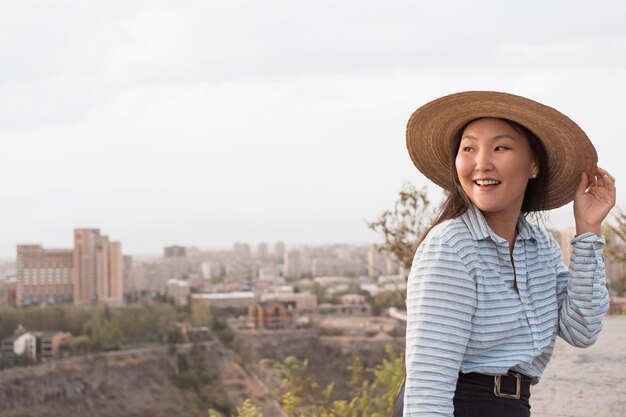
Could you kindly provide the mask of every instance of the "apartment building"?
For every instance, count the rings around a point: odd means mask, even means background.
[[[74,249],[45,249],[40,245],[18,245],[16,264],[16,305],[23,306],[46,304],[71,303],[80,305],[121,304],[123,300],[123,260],[120,242],[110,242],[107,236],[101,235],[98,229],[74,229]]]
[[[74,234],[73,268],[74,288],[74,303],[80,305],[119,304],[123,303],[123,260],[121,252],[121,244],[117,242],[110,242],[107,236],[100,234],[99,229],[75,229]]]
[[[72,303],[74,299],[73,280],[73,251],[62,249],[45,249],[40,245],[18,245],[16,263],[16,305],[21,306],[37,305],[41,304]]]

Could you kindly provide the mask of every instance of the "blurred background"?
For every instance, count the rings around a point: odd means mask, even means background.
[[[427,2],[409,1],[143,1],[7,0],[0,2],[0,258],[1,416],[77,416],[204,415],[294,415],[298,409],[341,410],[333,401],[361,399],[351,410],[363,416],[386,412],[402,377],[404,282],[416,236],[438,206],[443,194],[413,167],[405,147],[405,125],[413,110],[439,96],[466,90],[495,90],[521,95],[554,107],[578,123],[596,146],[600,164],[621,182],[626,178],[623,112],[626,87],[626,5],[616,1]],[[624,219],[617,209],[606,232],[611,248],[607,265],[614,313],[625,306]],[[546,214],[543,222],[560,242],[567,263],[574,216],[570,205]],[[626,370],[626,359],[615,350],[624,339],[612,339],[607,348],[587,362],[605,362],[607,370]],[[536,409],[544,415],[590,416],[581,405],[551,410],[560,400],[546,394]],[[624,402],[602,409],[603,416],[624,415]],[[609,323],[614,335],[626,331],[624,320]],[[625,207],[624,196],[618,193],[618,207]],[[613,387],[625,383],[616,373]],[[402,201],[401,192],[415,199]]]

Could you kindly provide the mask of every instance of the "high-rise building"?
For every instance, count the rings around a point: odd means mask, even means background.
[[[94,229],[76,229],[74,233],[73,270],[74,284],[74,303],[81,305],[93,305],[97,304],[97,251],[99,233],[95,233]]]
[[[16,306],[23,306],[62,303],[72,303],[74,294],[73,287],[73,250],[45,249],[40,245],[17,245],[16,272]]]
[[[285,277],[290,278],[300,278],[302,274],[302,265],[301,252],[297,250],[291,250],[286,252],[284,256],[284,268],[283,272]]]
[[[122,255],[123,269],[123,293],[132,292],[135,290],[132,286],[132,283],[130,279],[130,272],[132,268],[133,264],[133,260],[132,256],[126,255]]]
[[[73,271],[74,283],[74,303],[82,305],[92,305],[97,304],[96,263],[96,257],[99,233],[94,233],[93,229],[76,229],[74,232]]]
[[[368,253],[368,277],[377,277],[386,274],[385,260],[384,256],[373,244]]]
[[[372,245],[369,250],[367,256],[368,277],[377,277],[383,275],[388,275],[403,274],[405,273],[399,270],[400,268],[395,257],[386,251],[382,252],[377,249],[375,245]]]
[[[320,277],[338,275],[339,273],[339,263],[335,258],[322,257],[312,258],[311,265],[311,273],[313,277]]]
[[[186,247],[174,245],[174,246],[165,247],[164,249],[164,253],[163,257],[166,258],[185,257],[187,252],[187,248]]]
[[[246,260],[250,258],[251,251],[250,250],[250,245],[246,243],[235,243],[233,246],[233,253],[236,258],[240,260]]]
[[[123,302],[123,259],[121,253],[121,244],[117,242],[110,242],[107,236],[101,235],[99,229],[75,229],[74,238],[74,249],[73,253],[74,303],[80,305],[117,304]]]
[[[262,259],[266,259],[268,256],[268,249],[267,244],[262,242],[263,243],[259,243],[257,247],[257,252],[256,254],[258,258]]]
[[[110,264],[109,275],[105,289],[106,293],[106,297],[105,302],[108,304],[121,304],[124,296],[124,277],[125,265],[120,242],[110,242],[109,260]]]
[[[275,245],[275,252],[274,257],[277,259],[282,260],[284,256],[285,250],[285,244],[282,242],[277,242]]]

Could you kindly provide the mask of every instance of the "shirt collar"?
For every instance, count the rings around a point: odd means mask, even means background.
[[[494,233],[484,217],[482,213],[475,205],[471,204],[467,211],[461,216],[462,219],[467,226],[469,230],[473,240],[481,240],[489,238],[496,242],[503,242],[506,240]],[[516,240],[524,240],[535,239],[534,232],[531,226],[525,217],[521,213],[517,225],[518,229],[518,234]]]
[[[533,229],[528,221],[524,215],[520,214],[518,222],[518,231],[517,240],[536,240],[535,234]]]

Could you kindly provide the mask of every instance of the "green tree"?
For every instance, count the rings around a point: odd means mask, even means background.
[[[22,307],[18,308],[6,307],[0,308],[0,340],[12,335],[19,323],[27,329],[36,331],[53,330],[67,331],[75,335],[81,334],[84,325],[96,315],[97,311],[92,309],[70,305],[54,305],[56,306],[38,307]]]
[[[353,360],[352,364],[349,368],[352,372],[352,376],[350,384],[350,390],[352,397],[356,397],[361,394],[360,390],[361,390],[363,383],[363,374],[365,369],[359,355],[355,353],[353,355]]]
[[[387,356],[382,363],[373,369],[364,370],[361,360],[358,356],[353,356],[351,386],[351,400],[332,400],[333,392],[333,384],[329,384],[325,389],[320,392],[318,384],[307,374],[308,361],[290,357],[282,363],[274,360],[264,360],[263,364],[277,370],[281,381],[282,391],[280,395],[282,408],[287,417],[387,417],[391,415],[398,387],[403,378],[403,356],[395,353],[389,345],[386,349]],[[372,373],[375,377],[374,383],[370,383],[363,378],[364,371]]]
[[[297,405],[310,406],[317,403],[319,391],[319,385],[308,373],[308,360],[300,360],[294,356],[289,356],[282,362],[274,360],[263,360],[262,364],[278,371],[278,376],[281,381],[281,385],[284,390],[282,397],[283,405],[288,398],[290,404],[295,400],[291,400],[292,396],[297,400]]]
[[[237,417],[263,417],[260,409],[252,404],[252,403],[249,399],[244,402],[242,406],[237,408]]]
[[[119,348],[122,337],[122,333],[117,324],[112,319],[106,319],[106,316],[98,315],[85,325],[84,332],[91,340],[92,346],[97,350],[105,349],[103,350]]]
[[[375,376],[376,385],[382,389],[382,400],[385,406],[386,415],[392,415],[393,409],[398,391],[404,379],[405,374],[404,365],[404,355],[396,353],[390,345],[386,345],[386,351],[387,357],[383,359],[382,363],[376,366],[373,370]]]
[[[385,348],[386,356],[381,363],[372,369],[365,369],[358,355],[353,356],[351,385],[351,400],[332,400],[333,394],[333,384],[329,384],[325,389],[320,392],[318,383],[308,375],[308,361],[298,359],[292,356],[287,358],[284,362],[273,360],[262,360],[264,365],[276,370],[281,381],[282,390],[279,394],[281,401],[282,412],[288,417],[387,417],[391,415],[399,386],[403,379],[403,356],[396,353],[390,345]],[[261,410],[252,404],[250,400],[246,400],[242,406],[237,408],[237,413],[234,417],[263,417]],[[364,372],[371,372],[375,378],[373,384],[363,379]],[[208,409],[208,417],[224,417],[221,413],[213,409]]]
[[[421,236],[425,231],[431,221],[432,211],[426,188],[418,189],[411,183],[406,182],[403,185],[393,209],[385,211],[375,221],[366,223],[370,229],[381,234],[384,242],[375,246],[379,251],[391,253],[396,259],[405,272],[410,270],[414,256]],[[397,289],[387,297],[377,297],[373,304],[373,313],[379,315],[385,308],[394,307],[405,309],[406,291]]]
[[[213,325],[213,318],[212,313],[210,308],[207,304],[200,302],[196,302],[191,304],[191,324],[198,327],[202,326],[211,328]]]
[[[328,297],[326,295],[326,288],[319,284],[316,281],[310,289],[311,292],[317,297],[318,303],[323,303],[328,301]]]
[[[394,255],[401,266],[408,270],[411,266],[420,236],[425,230],[431,219],[432,209],[425,187],[419,190],[411,183],[404,183],[393,209],[384,211],[374,222],[367,222],[368,227],[374,231],[383,234],[384,243],[376,247],[381,251],[385,251]]]
[[[237,414],[233,417],[263,417],[262,410],[254,405],[248,398],[244,402],[241,407],[237,407]],[[223,415],[217,411],[213,409],[208,409],[208,417],[223,417]]]
[[[70,350],[72,354],[79,355],[83,355],[89,353],[91,350],[91,341],[89,337],[85,335],[81,335],[79,336],[73,337],[70,343]]]
[[[372,314],[376,316],[380,316],[387,308],[394,307],[400,309],[405,309],[405,303],[406,295],[404,292],[396,291],[386,291],[378,294],[374,297],[371,302],[372,310]]]

